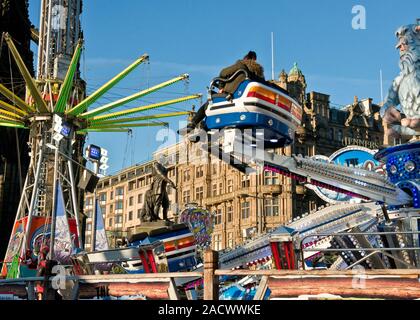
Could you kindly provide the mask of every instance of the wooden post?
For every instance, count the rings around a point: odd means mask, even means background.
[[[258,288],[256,292],[253,300],[263,300],[267,290],[268,286],[267,287],[268,280],[268,276],[263,276],[259,284]]]
[[[211,250],[206,250],[204,253],[204,300],[219,300],[219,277],[215,275],[215,271],[218,267],[218,252]]]

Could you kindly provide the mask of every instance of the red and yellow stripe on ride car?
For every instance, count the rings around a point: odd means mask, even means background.
[[[287,112],[291,112],[292,104],[291,100],[290,100],[285,97],[274,92],[261,87],[256,86],[252,87],[251,87],[248,93],[247,97],[253,97],[264,100],[265,101],[275,105],[287,111]]]
[[[174,240],[173,240],[166,242],[164,242],[164,244],[165,252],[169,252],[185,248],[192,246],[195,244],[195,240],[194,236],[191,236],[183,238]]]
[[[298,106],[294,104],[292,104],[291,113],[294,117],[296,117],[300,122],[302,119],[302,111],[301,107]]]

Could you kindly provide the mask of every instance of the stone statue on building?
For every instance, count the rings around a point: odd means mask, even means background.
[[[168,220],[167,214],[169,207],[169,201],[167,189],[168,183],[172,188],[176,189],[176,185],[168,178],[168,171],[165,165],[165,160],[163,157],[153,164],[152,175],[152,183],[150,189],[146,191],[145,198],[145,203],[142,210],[141,217],[141,222],[154,222],[160,220],[159,216],[160,208],[163,207],[163,220]]]
[[[416,21],[418,23],[400,27],[396,33],[398,41],[397,46],[400,52],[400,73],[394,80],[384,104],[381,110],[381,115],[384,120],[391,125],[391,133],[408,136],[414,135],[416,136],[420,135],[420,18]],[[395,108],[400,105],[402,113],[401,113]],[[405,117],[401,116],[403,112]]]

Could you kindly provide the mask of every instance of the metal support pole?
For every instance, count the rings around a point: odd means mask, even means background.
[[[97,217],[96,202],[97,198],[96,193],[96,187],[93,193],[93,209],[92,222],[92,226],[91,231],[92,229],[91,240],[92,240],[91,245],[91,250],[92,252],[95,251],[96,237],[96,225]],[[93,162],[94,167],[94,171],[95,175],[97,175],[99,171],[99,164],[96,160],[95,162]]]
[[[33,213],[38,194],[38,187],[41,170],[43,157],[44,157],[45,147],[43,141],[45,140],[41,140],[41,145],[40,152],[37,164],[32,192],[31,200],[30,205],[28,212],[28,216],[26,228],[25,229],[25,233],[23,239],[22,252],[24,253],[26,250],[26,243],[29,230],[32,220]]]
[[[55,232],[56,222],[57,196],[58,196],[56,191],[57,187],[57,183],[58,177],[57,178],[58,164],[58,153],[59,143],[56,147],[55,151],[54,166],[54,175],[53,180],[54,178],[53,187],[52,209],[51,216],[51,223],[50,254],[50,259],[54,259],[54,252]]]
[[[81,231],[80,220],[79,212],[76,197],[76,191],[72,163],[69,159],[67,162],[68,166],[68,170],[70,178],[71,190],[71,194],[73,210],[76,222],[77,229],[78,239],[79,248],[83,250],[84,248]]]
[[[255,199],[256,209],[257,227],[257,232],[258,236],[261,235],[261,224],[259,202],[258,194],[259,176],[259,167],[260,166],[256,165],[256,175],[255,194]]]
[[[390,224],[391,222],[391,220],[390,220],[388,212],[386,207],[385,204],[382,204],[381,208],[385,219],[386,220],[386,224]]]

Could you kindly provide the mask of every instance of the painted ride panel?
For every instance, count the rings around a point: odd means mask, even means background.
[[[169,272],[186,271],[190,271],[197,265],[196,254],[196,248],[195,239],[193,234],[187,226],[177,225],[178,227],[173,229],[169,228],[166,231],[162,230],[162,233],[149,235],[143,239],[135,241],[129,243],[129,247],[136,248],[146,244],[150,244],[161,240],[163,244],[168,265]],[[132,260],[122,263],[123,268],[129,273],[144,273],[142,262],[139,260]]]
[[[26,247],[30,251],[32,260],[37,261],[40,248],[45,243],[48,247],[50,243],[51,227],[51,220],[45,217],[33,216],[26,241]],[[13,229],[8,252],[6,254],[5,262],[3,265],[1,275],[6,277],[9,268],[14,258],[18,255],[20,256],[22,244],[27,223],[27,217],[24,218],[17,221],[16,222]],[[28,277],[36,275],[36,266],[29,266],[23,263],[21,263],[19,267],[19,273],[20,277]],[[74,249],[78,243],[77,228],[75,219],[68,219],[69,229],[71,236],[71,240],[73,244]],[[68,252],[69,256],[72,252]]]

